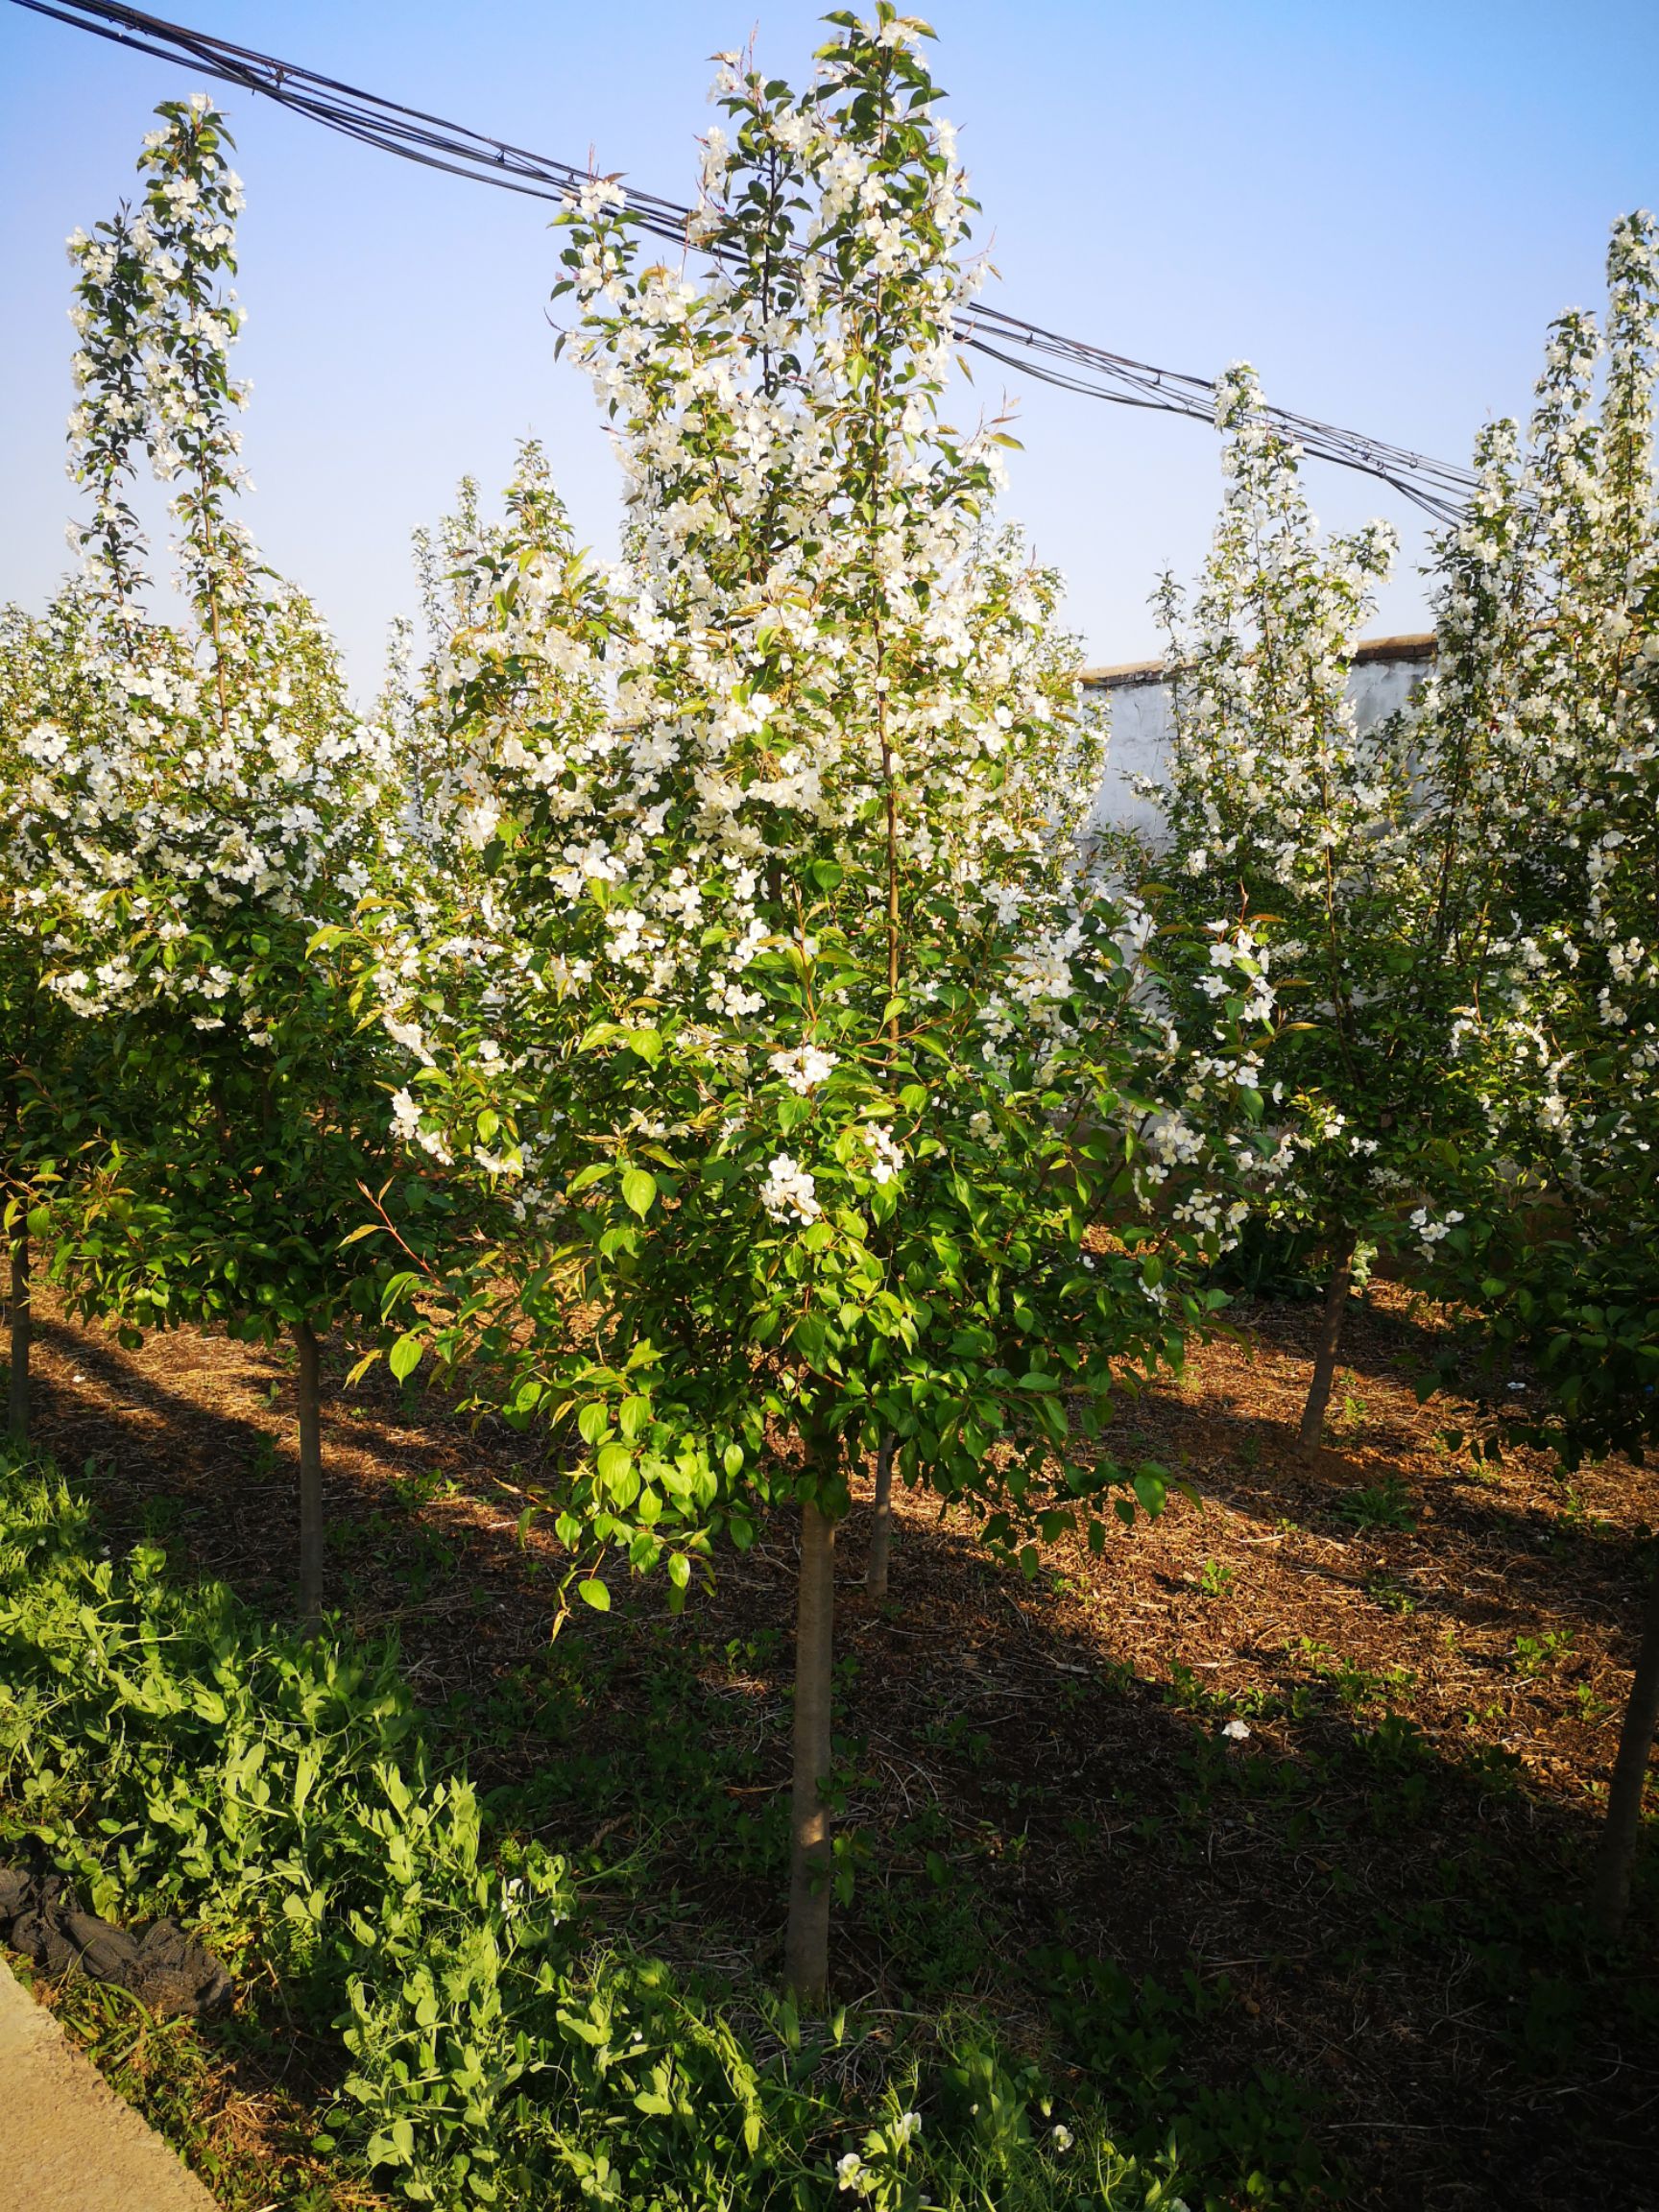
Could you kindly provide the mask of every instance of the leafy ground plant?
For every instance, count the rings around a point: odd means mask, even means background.
[[[0,1458],[0,1635],[7,1660],[0,1708],[0,1843],[46,1852],[112,1917],[174,1910],[200,1920],[247,1983],[268,1971],[306,2034],[344,2049],[320,2066],[311,2149],[415,2204],[447,2207],[565,2200],[634,2207],[816,2207],[842,2196],[894,2212],[994,2203],[1040,2212],[1150,2212],[1181,2202],[1179,2158],[1154,2145],[1143,2157],[1117,2148],[1096,2106],[1057,2117],[1035,2066],[1015,2064],[978,2026],[897,2053],[880,2080],[858,2062],[856,2022],[805,2034],[793,2008],[749,1994],[741,2023],[658,1964],[595,1942],[565,1860],[491,1826],[465,1773],[440,1772],[391,1647],[272,1633],[219,1585],[176,1585],[158,1550],[141,1544],[121,1563],[103,1554],[88,1508],[41,1462]]]
[[[1343,1494],[1334,1506],[1335,1515],[1358,1530],[1384,1529],[1408,1531],[1416,1525],[1413,1504],[1406,1485],[1396,1478],[1386,1476],[1382,1481]]]

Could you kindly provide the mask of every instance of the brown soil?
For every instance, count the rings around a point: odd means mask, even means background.
[[[1099,1559],[1074,1542],[1049,1547],[1035,1583],[985,1559],[968,1524],[900,1494],[890,1606],[877,1613],[859,1592],[863,1510],[842,1531],[839,1732],[861,1862],[853,1906],[837,1917],[837,1994],[869,2012],[978,2006],[1061,2074],[1089,2056],[1054,2039],[1046,1996],[1057,1952],[1106,1961],[1176,1993],[1188,2077],[1248,2096],[1262,2076],[1286,2076],[1313,2097],[1312,2128],[1344,2200],[1380,2208],[1635,2212],[1659,2203],[1653,1897],[1644,1884],[1626,1965],[1586,2005],[1574,1911],[1629,1679],[1644,1537],[1659,1524],[1659,1473],[1611,1461],[1566,1479],[1526,1451],[1488,1467],[1438,1440],[1460,1408],[1413,1395],[1440,1325],[1399,1286],[1378,1283],[1352,1317],[1323,1452],[1307,1461],[1293,1448],[1317,1306],[1245,1304],[1187,1374],[1126,1407],[1114,1442],[1190,1479],[1201,1497],[1113,1536]],[[325,1427],[333,1595],[359,1632],[397,1627],[420,1696],[468,1722],[474,1776],[520,1792],[541,1833],[590,1870],[595,1907],[653,1947],[734,1977],[778,1963],[794,1533],[781,1521],[670,1623],[654,1586],[548,1636],[561,1557],[544,1523],[521,1522],[535,1480],[530,1441],[374,1382],[334,1399]],[[126,1351],[38,1301],[38,1439],[98,1497],[116,1545],[143,1532],[277,1614],[291,1609],[295,1512],[291,1367],[280,1355],[186,1333]],[[701,1762],[712,1795],[664,1818],[679,1759]],[[649,1890],[605,1875],[611,1862],[650,1858]],[[709,1844],[713,1802],[730,1810],[729,1843]]]

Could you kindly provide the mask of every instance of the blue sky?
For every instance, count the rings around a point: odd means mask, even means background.
[[[1650,0],[1391,0],[1389,5],[1190,0],[1179,10],[1061,0],[951,0],[936,10],[937,61],[1001,280],[989,295],[1014,312],[1134,356],[1206,374],[1246,356],[1285,405],[1456,461],[1485,418],[1525,407],[1549,317],[1569,304],[1599,304],[1606,229],[1617,212],[1659,201],[1659,11]],[[554,356],[546,301],[554,265],[543,207],[373,155],[246,96],[226,94],[249,192],[239,291],[252,316],[239,365],[256,385],[247,428],[254,528],[270,558],[312,590],[341,637],[359,686],[373,685],[388,618],[412,600],[408,533],[439,513],[461,472],[500,483],[518,434],[539,431],[587,542],[613,547],[615,470],[585,382]],[[780,75],[805,76],[821,8],[749,0],[612,0],[598,8],[424,0],[171,0],[161,12],[567,159],[587,157],[676,199],[689,198],[712,52],[757,33],[759,57]],[[0,595],[37,604],[65,566],[61,425],[69,403],[66,233],[106,214],[126,190],[154,102],[199,88],[191,73],[126,54],[0,1],[0,131],[11,159],[0,226]],[[1007,507],[1070,579],[1071,618],[1094,661],[1135,660],[1158,649],[1145,599],[1161,567],[1190,576],[1202,558],[1218,493],[1215,438],[1206,428],[1022,385],[1008,377],[1022,416]],[[1414,511],[1370,479],[1311,469],[1315,511],[1334,527],[1383,513],[1404,526],[1406,553],[1373,628],[1423,626]],[[977,397],[995,402],[1003,388],[991,369]]]

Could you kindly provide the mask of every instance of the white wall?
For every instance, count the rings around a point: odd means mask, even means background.
[[[1148,835],[1158,829],[1160,817],[1156,806],[1137,794],[1133,779],[1142,775],[1160,779],[1172,735],[1170,700],[1166,685],[1154,675],[1136,675],[1085,684],[1087,695],[1107,705],[1111,718],[1106,772],[1090,816],[1090,828],[1129,827]],[[1357,663],[1350,675],[1349,688],[1360,731],[1368,730],[1405,705],[1428,672],[1428,663],[1418,655],[1396,660],[1379,657]]]

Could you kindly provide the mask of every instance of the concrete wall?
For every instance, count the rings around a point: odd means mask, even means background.
[[[1085,671],[1082,680],[1086,692],[1109,707],[1111,731],[1106,773],[1090,816],[1093,827],[1128,826],[1149,834],[1159,827],[1158,809],[1135,792],[1135,776],[1160,777],[1172,734],[1169,695],[1158,662]],[[1427,672],[1434,652],[1431,635],[1365,640],[1358,650],[1348,685],[1360,730],[1369,729],[1407,704]]]

